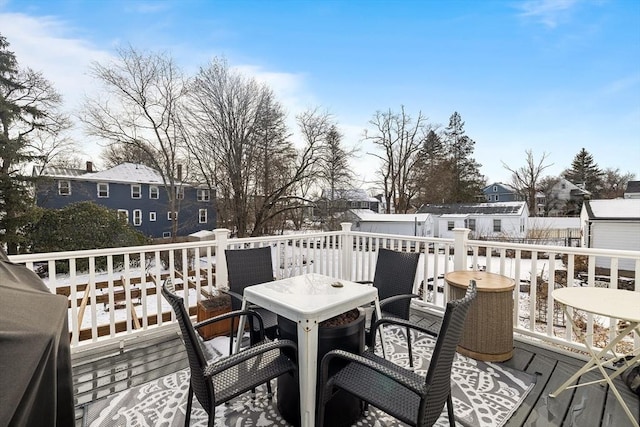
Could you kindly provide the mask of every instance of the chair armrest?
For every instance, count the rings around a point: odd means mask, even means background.
[[[423,327],[417,325],[408,320],[398,318],[390,317],[384,317],[376,321],[372,329],[372,338],[371,343],[376,343],[376,335],[380,329],[384,324],[392,324],[421,332],[431,336],[435,338],[438,336],[438,333]]]
[[[246,348],[246,349],[215,362],[208,366],[204,371],[204,375],[208,377],[212,376],[242,362],[246,361],[259,355],[279,348],[281,349],[288,348],[292,350],[294,357],[293,362],[297,361],[297,345],[292,340],[278,340],[276,341],[266,341],[260,344]]]
[[[342,350],[331,350],[323,358],[321,362],[321,388],[327,383],[329,366],[333,359],[338,358],[354,363],[361,364],[381,373],[390,379],[398,383],[417,394],[423,394],[424,383],[417,384],[415,380],[408,375],[403,375],[397,370],[393,370],[371,358],[365,357]]]
[[[257,320],[259,328],[258,342],[263,341],[265,336],[264,331],[264,325],[263,320],[259,313],[252,310],[236,310],[219,315],[194,324],[193,325],[194,329],[198,329],[211,324],[214,323],[229,319],[238,318],[242,316],[247,316],[252,327],[255,320]]]
[[[379,302],[381,310],[383,310],[383,307],[386,305],[397,301],[406,299],[419,298],[419,295],[413,294],[402,294],[400,295],[395,295],[384,299]]]
[[[243,296],[233,291],[226,289],[221,289],[220,292],[230,295],[233,298],[241,302],[242,304],[243,300]]]

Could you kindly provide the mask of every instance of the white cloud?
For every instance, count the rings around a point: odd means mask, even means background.
[[[9,49],[14,52],[20,67],[28,67],[43,73],[44,77],[53,83],[54,87],[63,95],[65,105],[68,110],[73,110],[78,108],[85,92],[91,89],[95,84],[87,74],[89,66],[93,61],[103,61],[110,57],[108,53],[92,47],[86,41],[68,36],[69,31],[64,22],[48,17],[36,18],[21,14],[6,14],[0,14],[0,26],[3,35],[10,44]]]
[[[521,16],[527,18],[531,18],[542,23],[546,26],[551,28],[555,28],[564,15],[574,7],[578,2],[578,0],[530,0],[518,5],[518,8],[522,10]]]
[[[73,117],[79,110],[86,94],[91,93],[95,87],[95,82],[88,74],[89,65],[94,61],[104,61],[112,57],[109,53],[92,46],[87,41],[73,37],[74,29],[69,27],[66,22],[52,17],[34,17],[18,13],[0,13],[0,24],[1,32],[8,42],[10,51],[14,52],[20,68],[30,68],[43,74],[63,97],[63,110]],[[101,147],[84,136],[77,122],[70,135],[79,144],[81,152],[87,155],[89,159],[96,161]]]

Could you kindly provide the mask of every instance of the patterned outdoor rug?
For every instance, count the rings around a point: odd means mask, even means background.
[[[453,399],[457,425],[469,427],[498,427],[503,425],[518,407],[534,385],[535,377],[524,372],[502,367],[498,364],[481,362],[457,354],[453,369]],[[86,426],[95,427],[129,426],[169,427],[183,426],[190,371],[184,370],[92,403],[86,409],[84,420]],[[276,409],[276,392],[271,400],[266,397],[266,387],[261,386],[254,400],[247,394],[216,408],[216,426],[289,426]],[[387,357],[404,366],[408,366],[408,354],[402,332],[388,328],[386,333],[387,345],[392,351],[387,351]],[[419,361],[417,371],[425,374],[435,342],[430,337],[422,335],[414,340],[414,359]],[[404,425],[391,417],[371,406],[369,412],[354,425],[381,427]],[[192,426],[207,426],[207,416],[195,398],[190,421]],[[211,353],[219,353],[229,346],[224,337],[209,342]],[[436,426],[448,426],[446,406]]]

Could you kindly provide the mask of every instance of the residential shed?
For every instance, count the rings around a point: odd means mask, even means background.
[[[640,199],[608,199],[606,200],[585,200],[581,211],[582,243],[583,247],[606,249],[629,250],[640,251]],[[632,271],[636,268],[634,259],[619,259],[619,269]],[[609,258],[596,257],[596,267],[610,268]]]
[[[373,233],[390,234],[424,237],[433,237],[433,216],[429,214],[378,214],[366,209],[352,209],[350,212],[353,223],[352,230],[357,231]]]

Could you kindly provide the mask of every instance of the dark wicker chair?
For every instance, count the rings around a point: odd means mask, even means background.
[[[211,318],[196,324],[192,324],[181,297],[176,295],[174,287],[170,281],[163,283],[162,294],[171,305],[175,313],[181,330],[189,361],[190,373],[190,382],[185,420],[185,426],[189,425],[193,398],[194,394],[208,415],[208,427],[214,427],[215,407],[249,391],[254,391],[258,385],[269,382],[280,375],[291,374],[297,382],[297,346],[292,340],[265,341],[260,316],[251,310],[235,311]],[[213,361],[207,361],[196,334],[197,329],[215,322],[246,315],[250,323],[257,323],[262,334],[262,342],[251,342],[250,346],[232,355]],[[286,353],[293,354],[293,359],[289,358]]]
[[[226,261],[228,272],[228,278],[229,290],[224,291],[232,296],[232,310],[237,310],[241,309],[244,289],[248,286],[269,282],[274,280],[273,266],[271,252],[271,248],[267,245],[266,247],[230,250],[230,249],[225,250]],[[263,308],[252,306],[251,309],[259,313],[263,320],[265,333],[268,338],[273,339],[277,338],[278,323],[276,314]]]
[[[450,425],[455,426],[451,393],[451,371],[457,345],[461,337],[468,309],[476,295],[476,283],[472,280],[464,298],[448,302],[439,334],[423,328],[412,325],[408,321],[396,318],[384,318],[375,323],[374,336],[382,325],[391,324],[410,328],[437,337],[433,354],[425,377],[376,355],[371,347],[361,355],[354,354],[340,350],[329,351],[322,359],[318,406],[316,425],[323,426],[325,406],[335,389],[341,389],[361,398],[364,402],[380,409],[408,425],[424,427],[433,425],[439,417],[446,402]],[[329,366],[334,359],[350,363],[328,379]]]
[[[378,290],[378,296],[383,317],[393,317],[408,320],[410,313],[410,305],[411,299],[419,296],[412,293],[414,281],[420,254],[415,252],[399,252],[388,249],[380,248],[378,251],[375,273],[373,281],[361,281],[358,283],[372,283]],[[367,342],[370,343],[372,335],[367,327]],[[375,311],[371,320],[371,324],[376,323]]]

